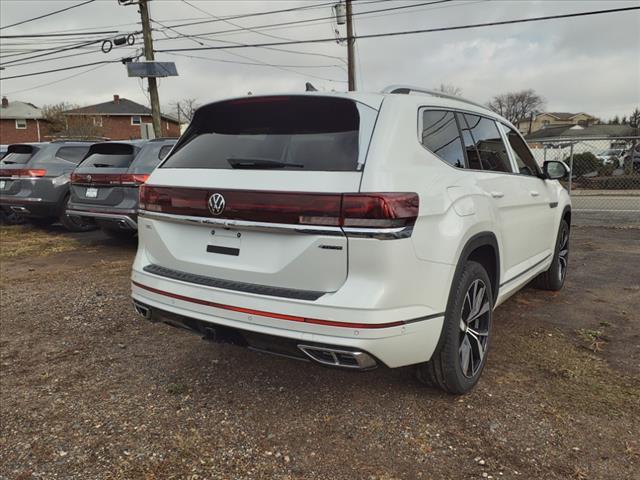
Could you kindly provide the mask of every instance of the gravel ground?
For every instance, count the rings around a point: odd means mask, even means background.
[[[360,479],[640,479],[640,344],[638,328],[640,305],[640,229],[576,227],[572,233],[572,258],[567,287],[559,294],[525,289],[495,311],[494,340],[483,379],[471,394],[457,398],[417,384],[411,368],[360,373],[341,371],[204,342],[195,335],[140,320],[130,307],[128,275],[136,246],[107,239],[97,232],[70,235],[53,228],[45,230],[17,226],[0,228],[0,478],[5,479]]]

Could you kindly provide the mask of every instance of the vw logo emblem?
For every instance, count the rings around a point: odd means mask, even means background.
[[[216,193],[210,196],[208,201],[208,205],[210,212],[214,215],[220,215],[224,211],[226,204],[225,200],[222,194]]]
[[[86,180],[88,181],[86,182],[91,182],[92,178],[92,176],[91,175],[87,175]]]

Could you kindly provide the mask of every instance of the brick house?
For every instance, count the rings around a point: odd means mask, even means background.
[[[46,122],[43,122],[43,115],[41,110],[31,103],[16,101],[9,102],[6,96],[3,96],[0,111],[0,144],[6,144],[32,142],[39,142],[43,140],[46,133]]]
[[[550,127],[563,126],[569,126],[577,125],[585,127],[599,123],[597,118],[583,112],[578,113],[560,112],[542,112],[535,115],[531,118],[522,119],[517,122],[517,126],[520,132],[525,135]]]
[[[153,137],[151,110],[145,106],[114,94],[112,101],[71,110],[63,112],[69,127],[78,122],[90,123],[94,128],[94,135],[114,140],[122,140],[146,138],[142,131],[147,132]],[[162,113],[161,117],[162,137],[178,137],[180,133],[179,121],[171,116]]]

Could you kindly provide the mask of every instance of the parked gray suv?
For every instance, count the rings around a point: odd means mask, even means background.
[[[68,210],[70,175],[92,146],[91,142],[56,141],[50,143],[16,144],[9,145],[7,152],[0,162],[0,207],[5,211],[20,214],[33,223],[47,225],[59,220],[69,231],[86,231],[95,228],[93,222],[85,218],[69,215]]]
[[[139,185],[145,182],[149,175],[176,143],[177,139],[162,138],[149,141],[143,145],[139,143],[111,142],[94,145],[86,158],[72,174],[72,192],[70,208],[73,214],[93,219],[108,235],[118,237],[132,237],[137,231],[138,189]]]

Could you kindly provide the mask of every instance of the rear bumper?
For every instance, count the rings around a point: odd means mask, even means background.
[[[46,218],[51,217],[57,217],[59,212],[59,203],[47,201],[43,198],[0,195],[0,206],[4,207],[28,217]]]
[[[202,325],[210,325],[213,330],[228,329],[250,334],[264,335],[278,339],[298,352],[300,345],[319,345],[349,351],[364,352],[380,364],[393,368],[424,362],[430,359],[439,340],[445,314],[431,312],[425,307],[417,317],[415,307],[411,308],[412,316],[407,318],[407,309],[373,310],[321,306],[306,302],[282,299],[273,299],[193,285],[158,277],[134,270],[132,276],[132,295],[134,302],[144,305],[152,311],[158,311],[157,320],[173,324],[167,317],[179,318],[178,324],[197,325],[188,329],[202,333]],[[286,353],[276,352],[292,356],[289,348]]]
[[[116,228],[131,230],[137,230],[137,215],[135,210],[94,210],[78,208],[72,205],[66,212],[70,215],[88,217],[99,221],[113,223]]]

